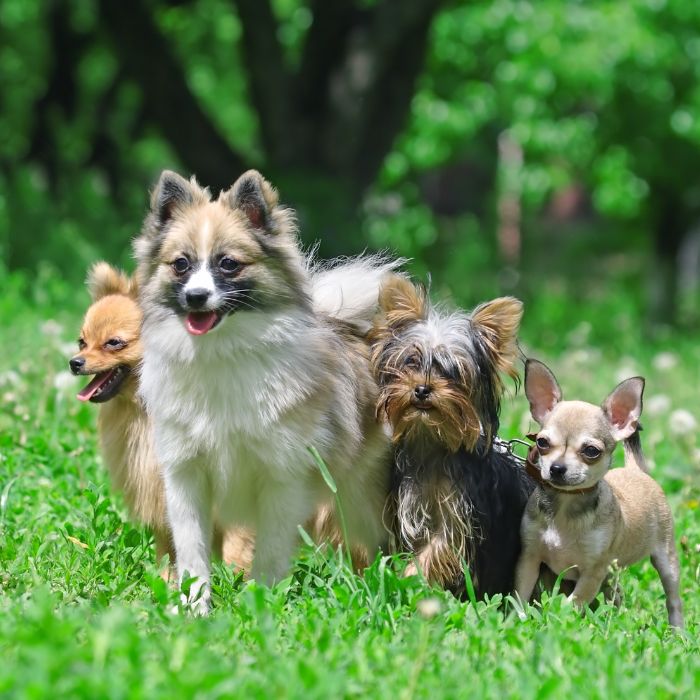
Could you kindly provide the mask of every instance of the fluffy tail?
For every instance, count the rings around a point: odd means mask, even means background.
[[[645,473],[650,473],[642,450],[640,436],[641,426],[638,426],[637,430],[628,438],[623,441],[623,445],[625,457],[625,467],[629,467],[633,466],[638,468]]]
[[[393,259],[384,254],[373,254],[347,258],[340,258],[324,263],[310,263],[311,290],[312,302],[315,311],[350,324],[363,334],[370,330],[374,318],[378,311],[379,289],[384,278],[405,263],[405,259]]]

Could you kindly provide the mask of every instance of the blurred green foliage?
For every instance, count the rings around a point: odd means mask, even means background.
[[[178,61],[190,92],[241,161],[301,187],[288,188],[293,204],[315,210],[314,222],[329,220],[338,251],[385,246],[413,258],[419,275],[431,271],[438,284],[465,298],[465,270],[484,278],[484,291],[526,290],[542,248],[565,247],[592,265],[603,248],[611,252],[630,251],[639,287],[660,264],[673,265],[684,238],[700,218],[700,5],[696,0],[492,0],[444,2],[433,18],[423,68],[400,133],[387,153],[370,189],[365,190],[357,219],[336,203],[348,183],[316,168],[312,160],[279,166],[260,132],[261,116],[255,108],[237,3],[229,0],[153,1],[146,6]],[[143,87],[122,66],[100,0],[2,0],[0,7],[0,250],[8,268],[31,267],[47,259],[73,280],[99,255],[129,267],[129,241],[139,227],[149,186],[163,167],[186,170],[177,148],[145,113]],[[290,70],[298,70],[319,3],[302,0],[274,0],[271,5],[284,62]],[[499,225],[498,203],[505,190],[517,194],[521,208],[522,260],[504,261],[495,233]],[[552,197],[574,186],[584,190],[584,210],[560,221],[546,216]],[[506,163],[499,156],[499,140],[505,135],[522,153],[521,161]],[[356,16],[366,17],[383,2],[354,2]],[[326,228],[315,223],[302,233],[310,243]],[[653,253],[639,267],[634,256],[641,251]],[[439,201],[446,196],[452,204],[443,212]],[[582,226],[599,230],[598,235],[582,233]],[[359,48],[346,62],[363,58]],[[172,104],[172,119],[178,120],[178,104]]]

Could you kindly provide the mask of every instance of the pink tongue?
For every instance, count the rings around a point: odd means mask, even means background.
[[[77,398],[81,401],[88,401],[105,382],[109,380],[115,370],[111,370],[106,372],[97,374],[89,383],[86,387],[85,387],[77,394]]]
[[[192,335],[201,335],[205,334],[211,330],[218,320],[218,316],[216,312],[195,312],[187,314],[185,323],[186,328]]]

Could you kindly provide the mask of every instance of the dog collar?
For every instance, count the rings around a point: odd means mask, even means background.
[[[540,454],[536,444],[529,449],[525,464],[526,472],[541,486],[562,493],[573,495],[581,495],[593,492],[597,487],[597,483],[590,487],[575,489],[565,489],[555,486],[542,477],[538,464]]]

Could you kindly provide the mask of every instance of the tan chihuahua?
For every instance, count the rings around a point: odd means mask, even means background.
[[[647,473],[639,437],[639,418],[641,414],[644,378],[636,377],[621,382],[599,407],[582,401],[562,401],[562,392],[552,372],[541,362],[529,359],[525,368],[525,390],[533,417],[541,427],[528,459],[529,464],[539,484],[528,501],[521,527],[522,551],[516,572],[516,591],[521,600],[529,600],[537,582],[541,563],[576,584],[570,599],[582,605],[590,603],[599,592],[614,560],[623,568],[649,556],[663,583],[670,625],[683,627],[682,608],[679,593],[679,564],[674,539],[672,515],[662,489]],[[613,452],[618,441],[624,441],[625,468],[609,471]]]

